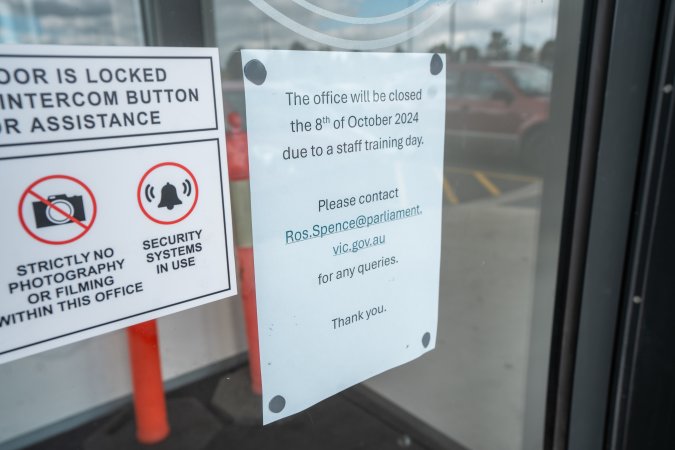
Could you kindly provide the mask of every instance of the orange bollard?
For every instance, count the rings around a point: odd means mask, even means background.
[[[253,247],[246,248],[237,248],[237,255],[239,264],[241,293],[249,351],[249,366],[251,381],[251,388],[254,393],[258,395],[262,395],[262,388],[260,358],[259,354],[256,300],[253,255]]]
[[[228,167],[230,181],[249,181],[249,167],[247,143],[247,135],[242,126],[241,116],[236,112],[230,112],[227,116],[227,123],[226,140]]]
[[[249,366],[252,392],[258,395],[262,394],[261,372],[259,351],[253,253],[250,218],[250,203],[249,168],[246,132],[242,128],[241,116],[235,112],[230,112],[227,117],[228,130],[226,134],[226,142],[232,202],[234,212],[236,253],[237,253],[240,281],[240,285],[249,352]]]
[[[156,321],[152,320],[129,327],[127,333],[132,373],[134,407],[136,422],[136,435],[139,442],[143,444],[153,444],[163,441],[170,433],[167,414],[166,402],[164,394]]]

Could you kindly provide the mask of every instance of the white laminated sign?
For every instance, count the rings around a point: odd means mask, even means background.
[[[243,50],[242,59],[245,80],[258,319],[263,387],[263,422],[268,423],[300,411],[344,389],[391,368],[416,358],[435,347],[437,322],[440,254],[445,98],[445,59],[437,54],[314,52]]]
[[[0,177],[5,208],[0,227],[0,288],[0,363],[155,318],[236,294],[227,170],[217,49],[44,46],[0,46]]]

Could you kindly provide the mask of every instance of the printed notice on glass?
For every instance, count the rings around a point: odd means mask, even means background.
[[[5,209],[0,226],[0,363],[234,295],[236,286],[232,247],[232,230],[217,49],[48,46],[0,46],[0,176]]]
[[[443,55],[425,54],[268,51],[242,50],[247,113],[257,304],[263,388],[263,423],[268,423],[298,412],[334,394],[375,375],[416,358],[434,348],[436,339],[439,281],[445,97],[445,61]]]

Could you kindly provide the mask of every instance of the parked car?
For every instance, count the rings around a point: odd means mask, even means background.
[[[537,65],[515,62],[449,64],[447,71],[446,114],[446,148],[451,154],[465,152],[471,153],[484,152],[515,155],[521,157],[528,165],[537,165],[541,159],[545,136],[545,129],[549,116],[549,100],[551,84],[551,73],[549,69]]]

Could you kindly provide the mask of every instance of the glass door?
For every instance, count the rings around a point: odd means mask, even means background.
[[[224,114],[229,138],[245,142],[247,129],[241,49],[287,49],[297,51],[412,52],[445,54],[447,63],[444,146],[440,308],[436,351],[375,377],[300,414],[265,428],[248,420],[249,381],[227,384],[246,364],[247,343],[244,314],[238,301],[218,302],[159,320],[165,386],[170,398],[194,398],[208,412],[208,433],[199,435],[198,428],[173,425],[185,448],[324,448],[438,448],[480,450],[544,449],[545,420],[553,414],[548,399],[552,339],[565,219],[566,194],[570,189],[568,168],[581,149],[572,147],[580,119],[574,103],[587,80],[580,78],[579,62],[591,39],[583,19],[592,1],[497,0],[295,1],[236,0],[168,1],[150,0],[9,0],[0,5],[0,44],[160,46],[211,46],[219,49]],[[133,432],[125,337],[117,332],[0,365],[0,444],[13,448],[96,448],[91,436]],[[246,206],[233,212],[236,232],[245,234],[250,222]],[[211,402],[218,389],[226,389],[234,405],[226,411]],[[231,154],[230,165],[247,164]],[[233,187],[233,194],[246,198],[247,192]]]

